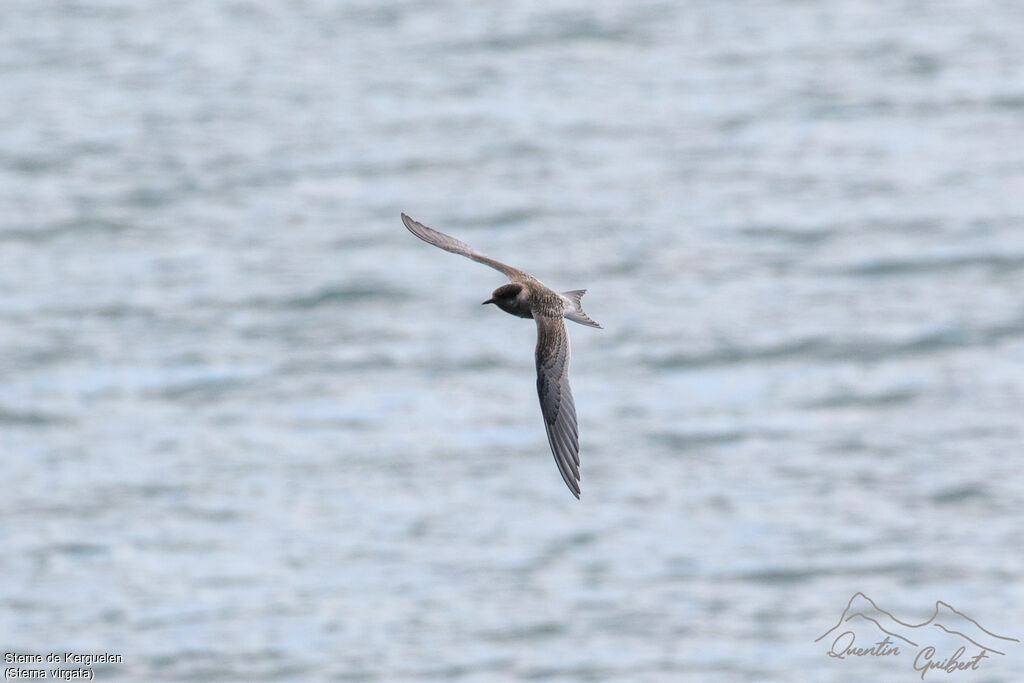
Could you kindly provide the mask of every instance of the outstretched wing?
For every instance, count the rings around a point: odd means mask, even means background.
[[[414,220],[402,212],[401,217],[404,224],[410,232],[426,242],[449,252],[459,254],[478,262],[489,266],[503,273],[513,282],[521,282],[533,280],[532,276],[521,270],[510,266],[480,253],[465,243],[450,236],[430,228]]]
[[[549,444],[560,473],[566,484],[576,497],[580,498],[579,451],[577,417],[568,377],[570,354],[568,331],[562,317],[536,316],[538,337],[536,349],[537,383],[539,398]]]

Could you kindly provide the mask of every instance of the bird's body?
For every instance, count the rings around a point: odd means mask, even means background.
[[[568,378],[570,351],[568,332],[564,322],[565,318],[593,327],[601,327],[584,313],[580,301],[586,290],[574,290],[559,294],[526,272],[485,256],[458,240],[415,221],[403,213],[402,220],[408,230],[421,239],[444,250],[462,255],[498,270],[509,278],[510,283],[499,287],[484,304],[493,303],[510,314],[536,320],[538,333],[536,356],[538,393],[550,447],[563,480],[577,498],[580,494],[579,479],[579,448],[576,412]]]

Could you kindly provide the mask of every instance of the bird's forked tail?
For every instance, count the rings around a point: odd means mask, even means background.
[[[602,326],[587,316],[582,307],[581,302],[581,298],[588,291],[585,289],[581,290],[573,290],[560,293],[566,300],[566,305],[564,317],[580,324],[603,329]]]

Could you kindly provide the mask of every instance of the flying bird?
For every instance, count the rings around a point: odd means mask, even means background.
[[[587,290],[576,290],[557,293],[526,272],[486,256],[461,241],[424,225],[401,213],[402,221],[409,231],[424,241],[449,252],[459,254],[502,272],[511,282],[497,288],[483,305],[494,304],[507,313],[536,321],[538,334],[536,348],[537,388],[548,441],[561,476],[576,498],[580,498],[579,450],[577,418],[568,377],[570,358],[569,334],[563,319],[598,328],[602,327],[586,315],[581,305],[581,298]]]

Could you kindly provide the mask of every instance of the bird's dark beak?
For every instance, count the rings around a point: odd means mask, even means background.
[[[485,305],[495,303],[495,302],[493,298],[483,301],[481,305]]]

